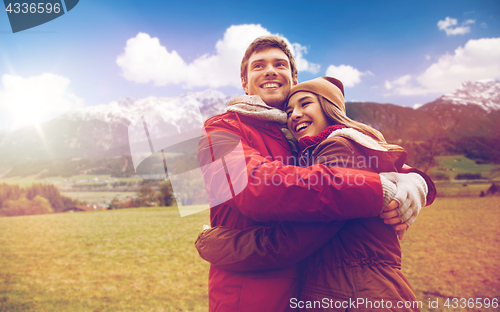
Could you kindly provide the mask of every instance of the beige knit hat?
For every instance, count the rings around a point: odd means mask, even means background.
[[[307,81],[298,84],[292,88],[287,99],[287,103],[293,94],[303,91],[307,92],[311,92],[317,95],[320,95],[327,99],[345,113],[344,90],[343,83],[339,80],[331,77],[320,77]]]

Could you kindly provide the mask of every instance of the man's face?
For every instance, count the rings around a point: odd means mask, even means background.
[[[282,109],[282,105],[286,100],[292,86],[297,84],[297,77],[292,77],[292,74],[289,60],[285,53],[278,48],[270,48],[252,54],[249,59],[247,71],[247,81],[242,81],[243,88],[246,94],[251,95],[259,95],[264,102],[270,106],[277,108]]]

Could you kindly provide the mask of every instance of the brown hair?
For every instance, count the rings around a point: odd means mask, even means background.
[[[268,36],[262,36],[257,38],[250,44],[246,50],[241,62],[240,73],[241,77],[244,82],[247,82],[247,78],[248,64],[249,59],[253,53],[262,51],[271,48],[277,48],[284,52],[288,58],[290,62],[290,67],[292,74],[293,80],[297,76],[298,72],[295,61],[291,52],[286,42],[281,37],[275,36],[270,35]]]
[[[349,118],[344,111],[338,108],[335,104],[331,102],[327,99],[320,95],[316,94],[323,112],[328,120],[332,124],[341,124],[347,127],[352,128],[362,133],[371,137],[379,142],[386,143],[386,141],[381,132],[367,125],[360,122],[355,121]]]

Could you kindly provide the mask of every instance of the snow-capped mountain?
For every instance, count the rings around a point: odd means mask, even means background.
[[[175,114],[182,113],[182,107],[177,107],[173,104],[174,100],[181,98],[179,97],[172,98],[152,96],[144,99],[136,99],[131,97],[121,98],[108,104],[80,108],[67,113],[58,118],[76,121],[100,121],[111,124],[116,123],[122,123],[127,125],[138,117],[142,115],[147,111],[153,109],[157,109],[166,118]],[[226,95],[219,91],[211,89],[203,92],[191,93],[183,96],[194,95],[199,104],[199,108],[202,114],[205,119],[209,117],[225,111],[227,103],[231,97]]]
[[[494,81],[479,81],[477,82],[464,82],[462,87],[416,109],[389,104],[382,104],[366,102],[352,103],[346,103],[347,115],[353,119],[368,124],[381,131],[387,140],[394,142],[412,142],[441,139],[456,141],[466,137],[471,138],[500,138],[500,82]]]
[[[429,134],[435,137],[446,137],[456,139],[462,137],[486,137],[495,138],[499,136],[500,132],[500,82],[491,80],[484,81],[468,82],[464,82],[460,88],[418,108],[414,112],[421,112],[426,115],[423,120],[427,124],[421,124],[425,128],[430,128],[433,130]]]
[[[0,173],[4,169],[29,161],[60,158],[110,158],[130,154],[129,133],[129,125],[143,117],[147,119],[147,112],[154,111],[154,118],[146,120],[147,124],[156,125],[167,119],[174,128],[185,128],[194,119],[200,121],[225,111],[227,104],[231,97],[215,90],[208,90],[204,92],[194,93],[174,98],[149,97],[144,99],[122,98],[105,105],[83,108],[67,113],[41,125],[38,129],[34,127],[26,127],[10,133],[0,134]],[[438,138],[458,142],[463,138],[468,138],[475,142],[479,142],[478,138],[500,140],[500,83],[496,81],[465,82],[462,87],[416,109],[389,104],[383,104],[364,102],[346,104],[347,114],[351,118],[370,125],[381,131],[389,142],[419,142]],[[180,104],[179,99],[194,96],[202,117],[195,116],[184,105]],[[165,135],[166,131],[154,132],[154,128],[149,129],[151,137]],[[485,149],[493,144],[487,143]]]
[[[164,98],[150,97],[143,99],[121,98],[108,104],[82,108],[69,112],[41,125],[39,129],[32,127],[26,127],[4,135],[0,140],[0,165],[7,167],[11,165],[33,160],[63,158],[112,157],[130,154],[128,132],[128,127],[132,121],[140,119],[145,113],[154,111],[156,118],[167,120],[175,127],[184,127],[193,117],[204,121],[209,117],[225,111],[227,103],[231,97],[216,90],[209,90],[202,92],[192,93],[175,98]],[[179,105],[179,98],[193,96],[202,116],[194,116],[189,110]]]
[[[464,105],[470,105],[468,104],[477,105],[487,111],[496,110],[500,110],[500,82],[493,80],[481,80],[483,81],[469,82],[464,82],[461,87],[453,92],[444,95],[438,99],[445,103]]]

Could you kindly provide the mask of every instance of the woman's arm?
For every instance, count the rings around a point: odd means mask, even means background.
[[[204,231],[199,235],[195,245],[201,257],[216,267],[224,270],[241,271],[263,270],[287,267],[302,260],[324,245],[336,235],[346,221],[335,221],[327,223],[323,222],[317,223],[281,222],[268,227],[260,226],[255,226],[242,230],[236,230],[218,226]]]
[[[346,221],[337,221],[328,223],[313,223],[281,222],[268,227],[256,226],[241,230],[222,227],[216,227],[205,231],[200,234],[195,244],[201,257],[216,267],[221,269],[237,271],[245,271],[271,269],[289,266],[305,258],[324,245],[336,235]],[[353,156],[348,140],[342,140],[333,144],[328,150],[342,156]],[[314,160],[330,166],[333,159],[326,157],[319,157]],[[347,168],[352,168],[351,157],[344,162]],[[321,151],[321,156],[328,156],[327,150]]]

